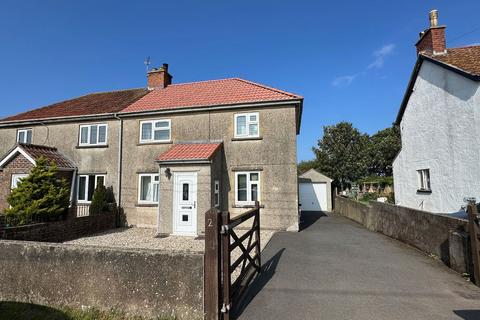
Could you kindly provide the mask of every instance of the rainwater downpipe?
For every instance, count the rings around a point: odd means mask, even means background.
[[[115,119],[119,120],[119,133],[118,138],[119,136],[118,155],[118,169],[117,173],[118,177],[117,182],[117,207],[120,211],[121,203],[121,196],[122,174],[122,166],[123,144],[123,121],[115,112],[114,117]]]

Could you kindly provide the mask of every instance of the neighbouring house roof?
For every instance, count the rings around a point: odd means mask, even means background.
[[[474,81],[480,81],[480,46],[467,46],[469,47],[453,48],[447,49],[445,54],[433,54],[432,52],[426,51],[419,54],[406,91],[396,118],[395,124],[400,124],[411,94],[412,94],[416,79],[423,61],[428,61],[438,65],[470,79]]]
[[[221,147],[222,143],[191,143],[187,144],[177,144],[173,146],[168,150],[160,155],[156,160],[159,162],[173,162],[177,161],[181,162],[186,161],[207,161],[212,159],[217,150]]]
[[[309,182],[318,183],[327,182],[331,183],[333,180],[314,169],[313,168],[309,170],[300,175],[299,176],[298,181],[301,183]]]
[[[130,89],[125,90],[97,93],[89,94],[72,99],[56,103],[30,111],[11,116],[0,120],[0,123],[5,122],[9,122],[29,120],[36,120],[57,118],[72,117],[117,113],[145,95],[149,92],[147,89]]]
[[[2,158],[0,160],[0,169],[4,167],[9,161],[19,154],[23,154],[22,155],[35,166],[37,160],[41,157],[45,158],[51,162],[55,162],[59,169],[65,169],[74,170],[76,167],[74,163],[54,147],[38,145],[18,143],[17,145]]]
[[[159,88],[154,90],[149,94],[140,99],[124,109],[121,113],[126,113],[152,111],[169,109],[192,108],[251,103],[297,100],[303,100],[301,96],[283,91],[245,80],[237,78],[175,84],[171,84],[165,88]]]

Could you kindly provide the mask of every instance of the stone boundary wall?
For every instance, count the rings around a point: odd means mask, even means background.
[[[466,220],[439,214],[373,201],[367,205],[338,195],[335,202],[335,212],[361,224],[370,230],[381,233],[415,247],[423,252],[437,256],[448,266],[459,273],[471,272],[471,258],[468,240],[468,221]]]
[[[71,240],[108,230],[116,227],[117,216],[116,209],[112,212],[108,212],[92,216],[80,217],[74,217],[70,214],[66,220],[32,224],[23,226],[13,227],[0,227],[0,239],[33,241],[52,242],[62,242]]]
[[[75,308],[94,307],[105,310],[114,309],[133,314],[154,317],[168,315],[173,315],[178,319],[203,319],[203,254],[162,252],[157,250],[134,250],[35,242],[0,240],[1,261],[0,266],[0,301],[18,301],[53,306],[70,306]]]

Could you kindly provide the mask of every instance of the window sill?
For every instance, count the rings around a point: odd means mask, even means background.
[[[99,148],[108,148],[108,144],[106,145],[78,145],[77,144],[76,149],[82,149]]]
[[[169,144],[173,144],[173,141],[171,140],[167,141],[163,141],[153,142],[141,142],[137,143],[137,146],[150,145],[156,145]]]
[[[232,141],[248,141],[263,140],[263,137],[259,136],[260,137],[235,137],[230,140]]]
[[[417,193],[426,194],[431,194],[432,192],[432,190],[420,189],[419,190],[418,188]]]
[[[137,207],[158,207],[158,204],[154,203],[138,203],[138,202],[134,205]]]
[[[235,204],[231,206],[233,207],[231,208],[255,208],[255,205],[251,204],[252,205],[243,205],[239,204]],[[265,208],[265,206],[264,205],[260,205],[260,208]]]

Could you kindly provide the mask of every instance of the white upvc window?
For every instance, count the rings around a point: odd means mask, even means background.
[[[235,203],[238,205],[254,205],[255,201],[260,201],[260,172],[252,171],[248,172],[235,172]]]
[[[430,178],[430,176],[429,169],[420,169],[422,170],[417,170],[419,183],[419,190],[424,191],[431,191]]]
[[[108,128],[107,124],[94,124],[90,125],[80,125],[79,142],[79,146],[102,146],[107,144]]]
[[[254,112],[252,113],[243,113],[234,115],[235,129],[235,138],[242,138],[259,137],[259,112]]]
[[[139,180],[138,203],[140,204],[158,204],[159,200],[159,174],[139,174]]]
[[[214,205],[215,207],[219,207],[220,205],[220,184],[219,180],[215,180],[214,183]]]
[[[170,142],[171,138],[171,119],[165,119],[163,120],[141,121],[140,124],[140,143]]]
[[[16,188],[21,181],[21,179],[28,177],[28,174],[12,174],[11,183],[11,188],[12,190]]]
[[[32,129],[20,129],[18,130],[17,131],[17,142],[21,143],[30,144],[32,143]]]
[[[77,199],[79,203],[90,203],[92,199],[94,191],[95,191],[96,187],[100,184],[105,186],[105,180],[106,176],[102,174],[92,174],[90,175],[79,175],[77,179]]]

